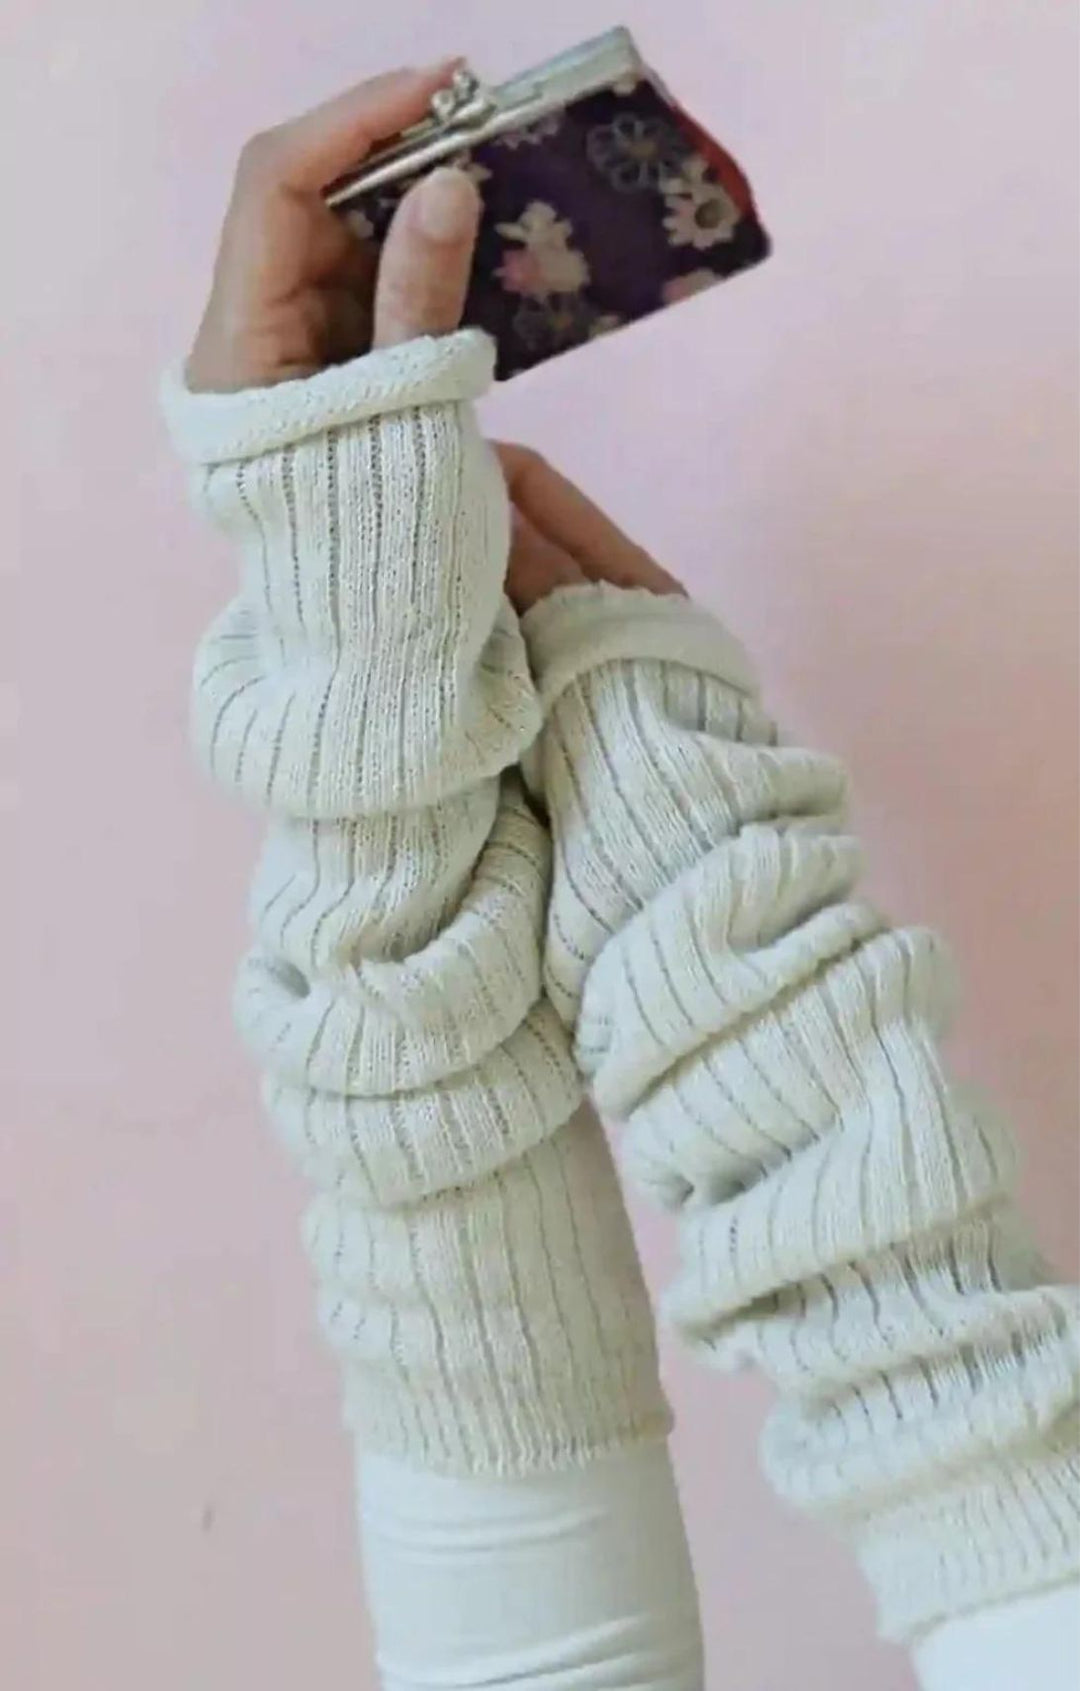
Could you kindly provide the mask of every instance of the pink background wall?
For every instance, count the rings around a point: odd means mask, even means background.
[[[112,0],[100,5],[8,3],[2,108],[9,164],[4,274],[9,494],[3,590],[20,594],[21,682],[0,696],[0,735],[22,714],[15,871],[18,964],[5,981],[19,1082],[13,1176],[3,1182],[15,1307],[5,1526],[13,1530],[7,1683],[24,1691],[281,1691],[327,1678],[359,1689],[371,1684],[334,1375],[318,1341],[296,1230],[298,1186],[261,1123],[226,1008],[256,836],[253,821],[219,802],[188,766],[183,727],[190,648],[231,582],[230,565],[187,513],[152,410],[155,368],[183,348],[200,302],[233,155],[244,134],[384,64],[460,48],[502,74],[611,22],[610,0],[357,6],[356,0]],[[756,651],[782,716],[851,762],[880,894],[896,910],[941,924],[956,945],[967,984],[957,1057],[1001,1094],[1027,1144],[1026,1191],[1053,1252],[1075,1262],[1075,624],[1075,15],[1061,0],[726,0],[626,0],[623,14],[683,98],[750,166],[778,247],[764,271],[513,386],[490,405],[493,427],[545,446],[728,617]],[[715,1691],[902,1691],[908,1668],[874,1643],[868,1604],[846,1559],[767,1497],[753,1466],[763,1389],[701,1376],[671,1358],[679,1456],[706,1599]],[[657,1281],[670,1247],[662,1227],[642,1218],[642,1238]]]

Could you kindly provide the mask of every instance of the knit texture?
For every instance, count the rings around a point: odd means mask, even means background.
[[[721,1367],[752,1360],[781,1392],[762,1441],[766,1468],[782,1496],[837,1523],[852,1540],[877,1594],[884,1634],[908,1638],[940,1618],[1069,1578],[1079,1562],[1076,1303],[1036,1254],[1011,1203],[1012,1150],[991,1113],[947,1079],[938,1050],[950,998],[941,947],[929,932],[894,928],[856,893],[861,853],[844,824],[845,777],[836,760],[779,743],[737,645],[690,602],[598,586],[559,590],[523,622],[548,722],[526,768],[549,814],[556,858],[544,963],[544,982],[602,1111],[626,1121],[625,1159],[636,1181],[681,1217],[682,1267],[667,1308],[697,1351]]]
[[[541,939],[550,879],[550,843],[513,770],[542,720],[517,622],[503,594],[509,525],[503,478],[468,404],[490,378],[490,350],[483,338],[469,333],[380,352],[302,382],[245,394],[188,394],[176,372],[165,381],[164,409],[204,510],[242,552],[242,585],[198,646],[191,718],[197,754],[214,779],[268,813],[269,828],[251,894],[252,945],[237,974],[236,1020],[261,1069],[268,1112],[317,1188],[306,1229],[325,1329],[343,1361],[349,1419],[372,1450],[448,1473],[520,1473],[572,1462],[667,1429],[650,1310],[607,1142],[582,1093],[565,1032],[541,987]]]

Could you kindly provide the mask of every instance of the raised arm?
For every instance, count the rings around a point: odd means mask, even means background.
[[[269,830],[251,894],[252,943],[236,978],[236,1020],[259,1066],[267,1109],[316,1189],[306,1226],[325,1329],[343,1364],[349,1425],[357,1432],[368,1580],[381,1668],[389,1691],[427,1684],[599,1683],[621,1662],[660,1691],[695,1691],[700,1681],[697,1610],[664,1437],[670,1420],[658,1378],[652,1318],[607,1143],[581,1092],[565,1032],[542,990],[540,957],[551,848],[514,767],[541,722],[517,620],[503,594],[509,527],[504,477],[477,429],[472,402],[491,380],[492,348],[473,332],[430,336],[460,309],[477,204],[468,180],[452,174],[436,216],[427,184],[403,206],[380,268],[373,352],[309,373],[327,349],[297,342],[322,311],[306,308],[282,343],[290,356],[268,370],[248,361],[266,337],[230,334],[237,280],[221,273],[195,355],[165,383],[165,411],[203,511],[240,549],[240,589],[206,632],[196,658],[191,714],[196,751],[212,778],[265,813]],[[291,180],[303,167],[288,133],[261,148]],[[663,1577],[650,1579],[640,1547],[649,1533],[665,1555]],[[281,211],[263,206],[256,250],[261,262]],[[329,242],[308,191],[288,186],[287,224],[295,193]],[[242,245],[251,207],[230,215]],[[301,156],[313,147],[310,120],[301,120]],[[226,229],[224,271],[236,256]]]
[[[941,944],[927,931],[895,927],[857,892],[861,854],[844,821],[845,775],[835,760],[781,741],[739,646],[703,609],[674,594],[570,488],[542,470],[532,477],[532,508],[579,541],[587,574],[630,560],[621,579],[650,579],[660,593],[599,582],[555,591],[523,619],[546,726],[526,769],[549,814],[556,854],[544,977],[601,1110],[626,1121],[625,1160],[636,1181],[679,1216],[683,1265],[667,1306],[696,1352],[718,1367],[755,1362],[781,1391],[764,1436],[764,1464],[782,1496],[830,1521],[852,1541],[877,1595],[883,1633],[911,1641],[945,1618],[1058,1585],[1076,1575],[1079,1553],[1076,1300],[1040,1259],[1012,1202],[1012,1149],[994,1114],[951,1082],[938,1048],[950,995]]]

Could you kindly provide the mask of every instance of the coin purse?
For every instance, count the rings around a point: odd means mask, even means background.
[[[496,373],[502,380],[716,284],[762,261],[771,249],[746,178],[732,157],[680,108],[640,57],[629,33],[620,27],[498,87],[488,87],[463,68],[434,96],[429,117],[368,155],[356,171],[330,185],[324,197],[360,238],[380,243],[402,195],[420,175],[440,164],[455,164],[470,174],[482,195],[483,212],[463,322],[486,329],[497,345]]]

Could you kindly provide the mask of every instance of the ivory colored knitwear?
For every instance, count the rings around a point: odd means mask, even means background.
[[[576,1462],[667,1430],[650,1310],[607,1142],[581,1095],[565,1032],[541,988],[541,944],[550,877],[550,839],[525,799],[515,766],[541,724],[518,624],[503,594],[509,522],[503,478],[468,403],[491,379],[491,348],[483,336],[468,332],[382,351],[302,381],[234,394],[190,394],[178,372],[166,379],[163,403],[174,440],[191,467],[198,503],[242,552],[242,585],[199,644],[193,687],[193,737],[212,777],[269,814],[269,829],[250,900],[254,941],[236,980],[236,1017],[262,1071],[266,1106],[316,1188],[306,1231],[320,1289],[321,1320],[344,1366],[349,1417],[370,1450],[450,1474],[519,1474]]]
[[[697,1351],[720,1366],[755,1362],[780,1390],[762,1445],[767,1472],[783,1497],[836,1523],[851,1540],[877,1594],[883,1633],[905,1639],[945,1617],[1068,1580],[1079,1561],[1076,1303],[1033,1251],[1009,1196],[1012,1160],[1007,1139],[989,1113],[948,1080],[937,1048],[949,998],[941,949],[931,933],[894,927],[858,895],[859,848],[844,826],[845,775],[833,759],[780,743],[739,648],[697,605],[599,585],[562,589],[528,613],[523,626],[547,720],[527,773],[549,813],[556,857],[544,966],[545,983],[602,1112],[626,1120],[625,1155],[632,1177],[681,1217],[682,1264],[669,1312]]]

